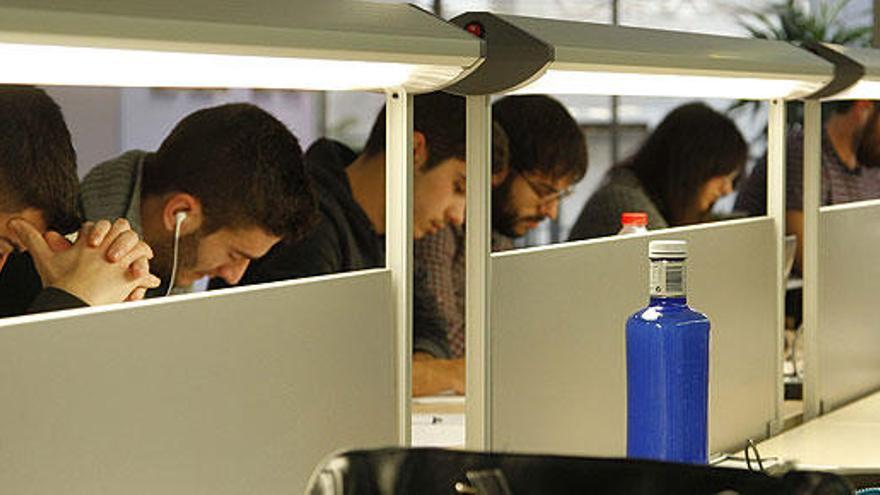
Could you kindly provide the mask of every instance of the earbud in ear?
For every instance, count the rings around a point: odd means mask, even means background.
[[[177,225],[180,225],[187,217],[187,212],[185,211],[179,211],[175,213],[175,221]]]

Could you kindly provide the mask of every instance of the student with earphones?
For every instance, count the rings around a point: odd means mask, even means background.
[[[219,277],[230,285],[236,285],[251,261],[261,257],[283,238],[295,240],[308,230],[314,218],[316,206],[297,138],[276,118],[254,105],[238,103],[197,110],[179,122],[155,152],[131,151],[94,167],[82,181],[80,197],[86,219],[124,216],[156,253],[151,265],[164,284],[159,289],[148,292],[147,297],[190,291],[194,282],[204,277]]]
[[[148,259],[152,257],[152,251],[129,227],[126,221],[86,223],[79,229],[79,237],[73,244],[61,235],[80,224],[76,206],[77,188],[75,152],[60,108],[43,90],[28,86],[0,86],[0,316],[118,302],[142,298],[146,289],[158,286],[159,280],[149,273]]]

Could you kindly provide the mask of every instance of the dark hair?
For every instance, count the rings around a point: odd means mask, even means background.
[[[693,210],[700,187],[713,177],[724,176],[743,168],[748,154],[747,144],[733,121],[702,103],[690,103],[678,107],[668,114],[631,158],[622,164],[632,169],[649,195],[658,201],[658,208],[672,225],[682,224]]]
[[[494,117],[506,131],[510,144],[510,166],[519,172],[536,172],[551,179],[570,178],[575,182],[579,181],[586,173],[588,159],[587,155],[586,140],[581,129],[566,109],[556,100],[544,95],[530,95],[526,96],[509,96],[501,99],[493,104],[492,111]]]
[[[424,169],[429,169],[448,159],[453,158],[464,160],[466,155],[466,105],[464,97],[441,92],[435,92],[413,96],[413,128],[425,136],[428,156]],[[386,110],[384,106],[377,116],[363,150],[364,155],[369,157],[385,151],[386,117]]]
[[[60,108],[44,90],[29,86],[0,86],[0,209],[10,212],[31,208],[41,210],[50,229],[66,232],[74,230],[80,222],[77,206],[79,186],[76,167],[76,156],[68,129]]]
[[[253,104],[228,104],[196,111],[178,123],[156,152],[144,164],[143,188],[145,195],[159,195],[174,192],[188,193],[199,199],[205,213],[205,231],[210,233],[222,228],[259,227],[272,234],[289,239],[297,239],[306,233],[316,219],[316,202],[311,183],[305,171],[302,150],[296,137],[276,118]]]
[[[497,121],[493,121],[492,136],[491,167],[491,173],[496,174],[508,168],[510,159],[509,141],[505,130]]]
[[[833,114],[844,114],[850,111],[855,104],[857,100],[834,100],[822,103],[823,111],[823,118],[826,118]]]

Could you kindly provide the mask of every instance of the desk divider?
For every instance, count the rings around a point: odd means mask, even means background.
[[[394,358],[395,338],[391,307],[390,270],[384,269],[285,282],[124,305],[13,318],[0,322],[0,484],[4,492],[22,495],[54,493],[83,494],[286,494],[303,492],[312,469],[327,455],[341,448],[386,446],[397,443]]]
[[[820,208],[819,217],[819,235],[823,246],[820,250],[817,348],[812,356],[818,363],[807,361],[804,366],[818,368],[816,389],[807,389],[807,393],[817,393],[817,398],[806,397],[806,401],[817,399],[820,411],[825,413],[880,389],[880,319],[878,315],[878,298],[880,294],[880,260],[877,255],[880,244],[880,201],[875,200]]]
[[[656,231],[647,235],[607,238],[492,255],[491,413],[491,449],[602,456],[625,456],[626,422],[625,319],[648,302],[648,241],[655,239],[683,239],[689,241],[688,279],[689,305],[708,314],[712,324],[711,334],[709,435],[711,452],[740,450],[747,438],[764,439],[776,417],[778,395],[777,316],[778,307],[774,226],[772,218],[764,217]]]

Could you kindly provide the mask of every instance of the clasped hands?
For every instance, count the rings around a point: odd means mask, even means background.
[[[72,243],[58,232],[50,231],[43,234],[32,224],[21,218],[13,218],[8,225],[18,237],[24,249],[30,252],[44,288],[52,287],[66,291],[90,305],[97,305],[142,299],[148,289],[158,287],[161,281],[149,272],[149,261],[153,256],[152,250],[131,228],[129,222],[124,219],[118,219],[112,223],[106,220],[84,223],[78,233],[76,241]]]

